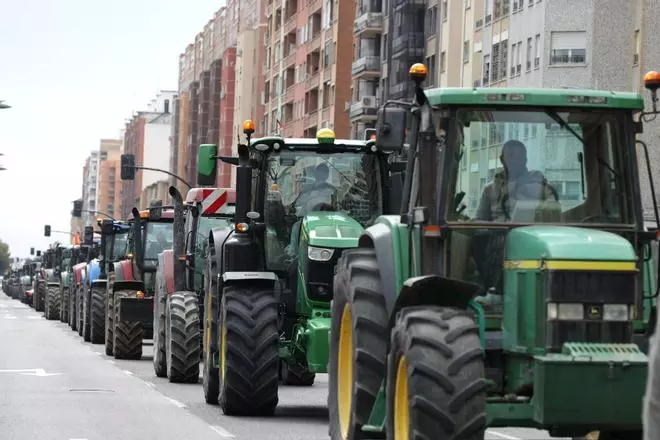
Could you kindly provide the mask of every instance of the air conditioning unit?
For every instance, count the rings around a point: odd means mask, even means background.
[[[376,107],[376,97],[374,96],[366,96],[361,99],[363,106],[368,107]]]

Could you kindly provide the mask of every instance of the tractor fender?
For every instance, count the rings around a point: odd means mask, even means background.
[[[174,293],[174,253],[172,249],[168,249],[159,254],[158,257],[159,261],[157,271],[157,276],[161,285],[165,288],[167,295]]]
[[[58,282],[48,282],[46,283],[47,287],[59,287],[60,285],[60,283]]]
[[[131,260],[123,260],[118,262],[114,263],[115,267],[115,272],[116,280],[127,281],[131,281],[135,279],[133,272],[133,265]]]
[[[232,229],[228,227],[220,227],[218,228],[214,228],[210,231],[208,239],[209,258],[212,258],[212,276],[216,277],[222,272],[223,264],[223,247],[225,242],[232,233]]]
[[[243,284],[252,286],[258,284],[274,287],[275,283],[279,280],[278,276],[273,272],[259,272],[233,271],[231,272],[226,272],[222,274],[221,279],[222,283],[218,283],[224,286],[229,285]]]
[[[468,282],[436,275],[427,275],[411,278],[405,281],[396,300],[394,313],[390,314],[393,320],[397,311],[404,307],[425,305],[429,306],[452,307],[467,310],[470,301],[481,288],[478,284]]]
[[[62,272],[61,274],[62,286],[65,287],[69,287],[70,285],[71,277],[69,272]]]
[[[397,287],[395,268],[395,260],[392,229],[387,225],[382,223],[376,223],[365,230],[358,242],[358,246],[362,248],[370,248],[374,249],[377,257],[377,262],[381,279],[381,290],[384,297],[388,313],[391,316],[394,311],[397,298]]]
[[[112,286],[112,291],[115,292],[124,290],[133,291],[140,291],[144,292],[145,288],[143,281],[132,280],[118,281],[115,280]]]
[[[91,287],[94,288],[105,288],[107,285],[107,280],[103,279],[97,279],[93,281],[92,280]]]

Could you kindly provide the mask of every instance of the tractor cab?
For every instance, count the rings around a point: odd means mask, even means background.
[[[384,146],[409,143],[409,166],[400,216],[382,216],[360,236],[360,248],[347,252],[338,267],[333,301],[329,381],[330,430],[332,439],[358,439],[361,431],[389,437],[449,439],[469,431],[471,438],[483,438],[488,427],[530,427],[549,431],[551,436],[577,438],[599,430],[601,438],[641,438],[642,398],[646,384],[648,325],[658,292],[649,245],[658,237],[644,226],[638,173],[651,175],[646,144],[636,139],[646,115],[655,115],[660,74],[647,75],[647,86],[653,93],[653,110],[645,113],[643,97],[635,93],[568,89],[458,88],[422,90],[427,68],[419,63],[409,71],[416,84],[413,103],[389,103],[378,111],[376,144]],[[422,402],[444,418],[431,420],[418,402]],[[377,374],[371,365],[383,365]]]

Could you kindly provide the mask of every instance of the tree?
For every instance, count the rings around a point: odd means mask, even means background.
[[[1,240],[0,241],[0,274],[4,274],[4,272],[10,268],[11,264],[11,259],[10,255],[9,245]]]

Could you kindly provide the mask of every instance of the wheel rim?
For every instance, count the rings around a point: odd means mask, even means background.
[[[399,360],[397,368],[395,385],[394,400],[394,440],[409,440],[409,430],[410,426],[409,409],[408,377],[407,372],[407,362],[404,355]]]
[[[220,374],[223,381],[225,376],[226,366],[226,332],[227,332],[226,328],[225,319],[222,320],[221,337],[221,357]]]
[[[339,338],[338,363],[338,371],[336,372],[338,379],[337,385],[338,387],[337,391],[341,434],[344,439],[348,437],[353,394],[352,390],[353,378],[353,350],[352,313],[349,304],[346,304],[343,309],[340,323]]]

